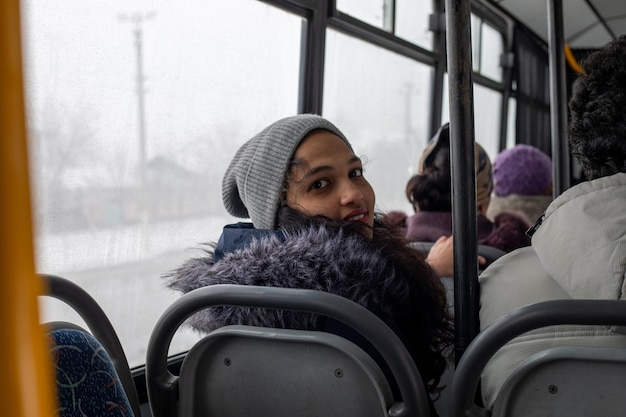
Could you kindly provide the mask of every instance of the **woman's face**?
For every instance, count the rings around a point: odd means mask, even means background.
[[[294,154],[294,159],[297,163],[290,168],[287,184],[286,202],[288,206],[309,216],[321,215],[336,221],[358,221],[373,227],[375,197],[373,189],[363,175],[362,162],[352,151],[340,137],[326,130],[317,130],[312,132],[300,143]]]

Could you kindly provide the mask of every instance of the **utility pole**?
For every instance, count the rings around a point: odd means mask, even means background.
[[[144,101],[145,95],[144,77],[143,70],[143,22],[154,18],[155,12],[141,13],[137,12],[129,16],[124,14],[119,16],[120,20],[125,21],[130,21],[134,26],[133,30],[136,55],[136,91],[138,98],[138,135],[139,149],[138,164],[140,195],[139,199],[141,222],[142,226],[141,233],[144,246],[147,246],[147,225],[148,219],[147,194],[147,168],[146,164],[147,156],[147,139],[145,117],[145,105]]]

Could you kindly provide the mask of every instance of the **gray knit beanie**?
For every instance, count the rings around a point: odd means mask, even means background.
[[[311,114],[303,114],[282,119],[270,125],[239,148],[226,171],[222,184],[222,195],[225,208],[231,215],[241,218],[250,218],[256,229],[276,229],[276,217],[287,175],[287,170],[297,147],[309,132],[318,129],[325,129],[341,138],[352,149],[344,135],[331,123],[322,117]]]

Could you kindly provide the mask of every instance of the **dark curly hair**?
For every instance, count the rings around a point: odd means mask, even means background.
[[[449,147],[443,146],[437,149],[432,161],[429,165],[424,167],[424,173],[412,176],[409,180],[406,187],[406,195],[416,211],[431,211],[448,212],[452,211],[452,201],[450,159]]]
[[[386,220],[384,216],[378,215],[373,226],[373,237],[369,239],[363,229],[370,226],[355,222],[334,221],[322,216],[309,217],[285,205],[280,206],[277,217],[279,228],[287,231],[294,232],[302,228],[323,224],[332,233],[342,233],[346,235],[362,235],[369,246],[379,251],[389,262],[387,274],[396,274],[406,278],[407,298],[400,300],[389,300],[386,306],[378,306],[379,310],[386,313],[392,318],[408,341],[410,350],[426,386],[431,393],[440,392],[439,380],[447,365],[447,356],[454,341],[453,322],[448,310],[445,287],[425,259],[425,254],[410,247],[399,229]]]
[[[626,171],[626,123],[624,118],[626,114],[626,35],[622,35],[599,50],[592,53],[585,59],[582,65],[584,73],[574,82],[572,96],[569,102],[570,115],[569,136],[571,154],[581,162],[586,178],[590,180]]]

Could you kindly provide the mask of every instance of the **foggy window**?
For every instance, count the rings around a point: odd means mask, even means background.
[[[384,211],[397,209],[412,210],[405,195],[405,187],[408,180],[416,171],[419,157],[428,140],[430,110],[429,106],[432,81],[432,68],[428,66],[329,29],[327,36],[326,74],[324,82],[325,90],[323,110],[325,116],[337,124],[347,136],[358,154],[364,157],[365,176],[371,183],[376,193],[378,210]]]
[[[145,363],[145,350],[150,333],[161,312],[179,295],[166,287],[162,276],[192,256],[199,256],[201,243],[217,240],[224,225],[238,220],[227,216],[221,200],[221,179],[234,150],[264,127],[280,118],[297,113],[297,101],[302,19],[255,0],[104,1],[62,0],[26,0],[22,2],[24,61],[36,235],[35,242],[37,271],[69,278],[87,290],[105,310],[120,338],[131,366]],[[42,304],[43,320],[71,320],[74,316],[58,302],[47,300]],[[197,336],[184,332],[173,339],[172,351],[185,350]]]

